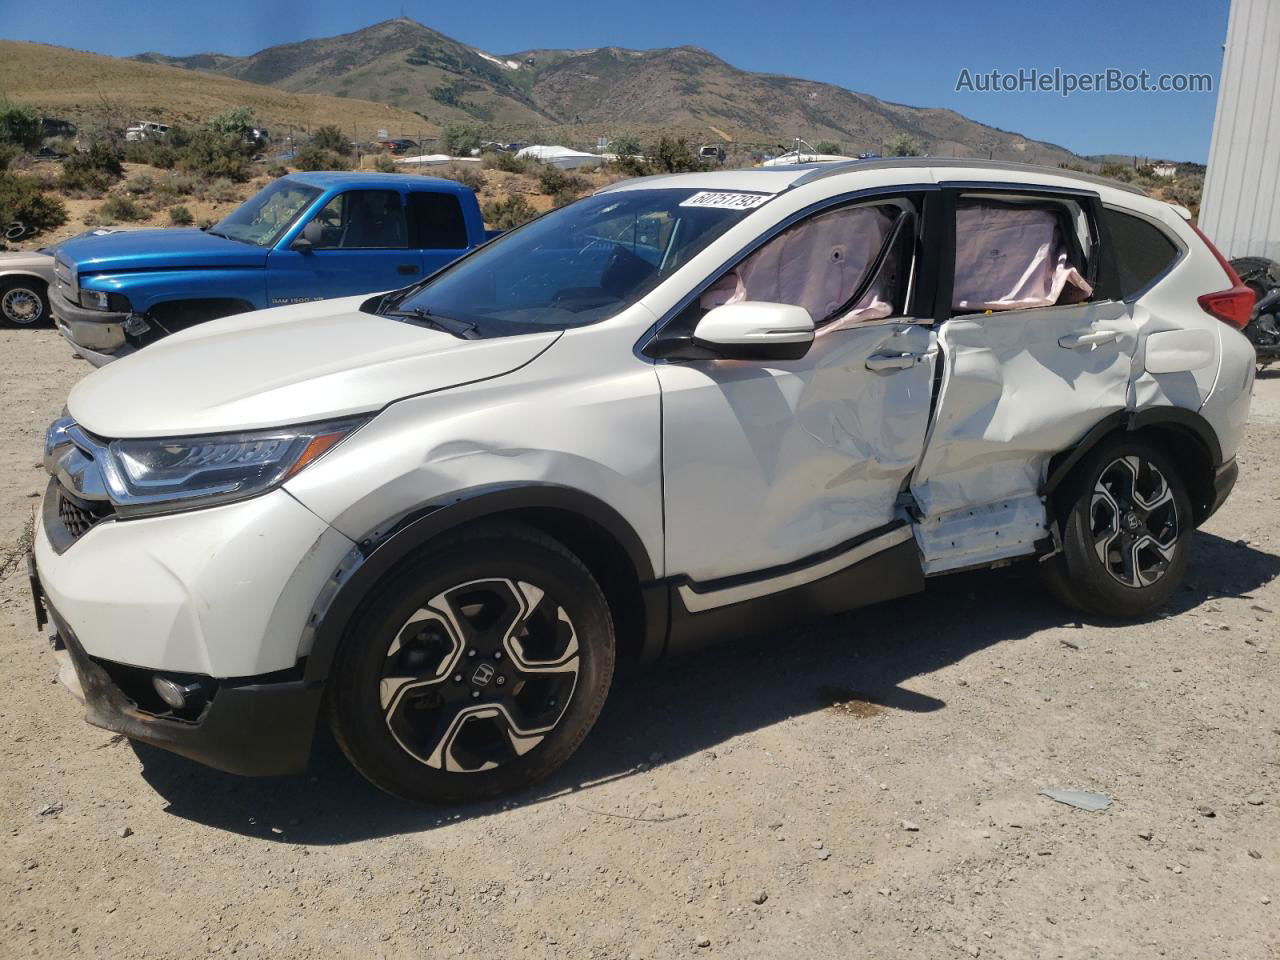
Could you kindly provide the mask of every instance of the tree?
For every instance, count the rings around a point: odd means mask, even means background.
[[[348,155],[352,148],[349,140],[343,133],[340,128],[334,125],[326,125],[317,129],[313,135],[311,143],[316,149],[329,151],[344,156]]]
[[[218,114],[209,120],[207,124],[208,128],[217,134],[242,136],[246,132],[254,127],[254,115],[249,107],[235,107]]]
[[[887,155],[893,157],[923,156],[923,149],[919,141],[909,133],[903,132],[893,137],[887,142],[885,147]]]
[[[648,151],[649,162],[655,172],[664,173],[694,172],[704,170],[705,166],[692,149],[686,139],[663,136]]]
[[[641,153],[641,145],[639,140],[634,134],[621,134],[609,140],[609,150],[617,156],[635,156]]]
[[[831,140],[819,140],[814,145],[815,153],[837,155],[843,152],[840,144]]]
[[[38,148],[42,139],[41,123],[35,111],[29,106],[14,104],[0,96],[0,143],[12,144],[25,150],[34,150]]]
[[[441,140],[446,152],[452,156],[461,156],[470,155],[471,151],[479,149],[482,139],[482,132],[478,126],[455,121],[445,125],[442,131]]]

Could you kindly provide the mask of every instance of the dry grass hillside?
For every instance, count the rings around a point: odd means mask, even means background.
[[[198,123],[232,107],[249,107],[259,122],[275,129],[290,126],[305,129],[331,123],[367,139],[379,128],[434,136],[438,128],[414,113],[386,104],[333,96],[291,92],[223,76],[69,50],[57,46],[0,40],[0,90],[12,101],[31,104],[40,111],[84,124],[119,126],[137,117],[173,122]]]

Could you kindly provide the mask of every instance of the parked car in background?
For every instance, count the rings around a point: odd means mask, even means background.
[[[973,161],[905,160],[634,178],[552,212],[396,294],[296,305],[190,329],[80,381],[46,439],[49,482],[35,539],[32,587],[92,723],[234,772],[300,771],[322,712],[352,763],[382,789],[416,800],[468,800],[520,787],[563,764],[601,712],[617,659],[648,658],[924,590],[930,576],[1023,561],[1035,564],[1060,599],[1097,617],[1149,618],[1175,595],[1187,566],[1194,532],[1232,490],[1254,373],[1254,352],[1240,332],[1254,300],[1207,241],[1169,206],[1114,183],[1055,170]]]
[[[25,328],[43,326],[50,322],[49,293],[54,283],[54,248],[47,247],[34,251],[0,251],[0,328]],[[82,235],[103,236],[132,228],[108,227],[91,230]]]
[[[272,306],[399,288],[438,270],[489,238],[474,192],[454,181],[407,175],[360,173],[300,173],[276,180],[208,230],[159,228],[101,237],[86,235],[63,244],[57,249],[51,308],[59,331],[90,363],[101,365],[180,330],[217,318]]]
[[[127,142],[138,142],[150,140],[162,140],[168,135],[169,125],[152,121],[136,121],[127,126],[125,136]]]
[[[45,251],[26,252],[0,252],[0,328],[20,328],[42,326],[49,320],[49,291],[53,283],[53,257]]]

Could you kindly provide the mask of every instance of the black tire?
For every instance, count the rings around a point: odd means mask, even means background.
[[[49,304],[47,286],[43,281],[33,277],[16,277],[0,280],[0,328],[11,329],[22,329],[46,326],[49,319]]]
[[[1117,619],[1142,619],[1152,615],[1169,601],[1185,577],[1195,520],[1186,484],[1174,461],[1160,447],[1135,438],[1120,437],[1103,443],[1077,466],[1055,494],[1063,550],[1041,565],[1048,588],[1059,600],[1083,612]],[[1129,481],[1138,494],[1123,490]],[[1150,510],[1147,505],[1163,500]]]
[[[596,722],[609,690],[615,663],[614,629],[607,602],[589,570],[560,543],[528,527],[512,524],[477,527],[437,544],[379,586],[355,615],[330,673],[329,718],[336,740],[352,764],[370,781],[388,793],[413,802],[450,803],[485,798],[527,786],[562,766]]]

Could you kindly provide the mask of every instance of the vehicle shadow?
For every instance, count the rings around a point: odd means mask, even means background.
[[[880,709],[931,712],[947,708],[945,701],[909,690],[909,680],[960,661],[986,647],[1052,627],[1083,623],[1076,614],[1057,605],[1039,588],[1034,564],[1021,564],[1004,570],[954,575],[930,582],[926,602],[919,595],[722,646],[635,672],[618,682],[594,731],[566,767],[544,783],[497,801],[450,807],[418,807],[383,795],[357,775],[327,735],[319,735],[307,775],[251,780],[223,774],[143,744],[133,744],[147,782],[168,801],[167,811],[175,816],[244,835],[295,844],[332,845],[433,828],[555,798],[634,774],[656,753],[663,763],[713,748],[731,738],[840,701],[850,701],[851,712]],[[1177,615],[1213,598],[1246,596],[1280,575],[1280,556],[1200,531],[1188,580],[1164,612]]]

